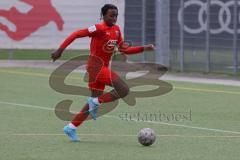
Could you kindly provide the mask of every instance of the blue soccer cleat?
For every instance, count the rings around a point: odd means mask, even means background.
[[[91,116],[95,121],[97,117],[97,115],[99,105],[95,103],[94,102],[92,97],[91,97],[89,98],[88,98],[87,102],[89,105],[89,110],[88,110]]]
[[[70,128],[68,125],[64,127],[63,130],[66,135],[71,139],[71,141],[75,142],[79,142],[80,140],[81,139],[77,136],[76,131],[76,129],[74,129]]]

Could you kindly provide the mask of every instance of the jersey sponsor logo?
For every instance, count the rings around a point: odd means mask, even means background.
[[[108,53],[112,53],[114,51],[115,47],[116,45],[117,47],[117,42],[119,41],[115,40],[109,40],[103,47],[104,52]]]
[[[91,26],[88,28],[88,30],[91,34],[92,33],[97,30],[95,25]]]
[[[113,47],[117,45],[117,40],[110,40],[106,43],[108,47],[109,46],[112,46]]]
[[[14,6],[9,9],[10,10],[0,9],[0,17],[2,17],[13,24],[16,28],[13,32],[6,24],[0,23],[0,30],[4,31],[7,35],[10,38],[17,41],[20,41],[28,37],[33,33],[37,31],[41,27],[46,25],[50,22],[54,22],[57,26],[58,30],[63,30],[64,21],[63,20],[61,16],[54,7],[51,3],[51,0],[43,0],[39,1],[31,0],[20,0],[19,2],[23,3],[32,7],[29,11],[25,13],[19,10]],[[45,13],[47,12],[48,14]]]

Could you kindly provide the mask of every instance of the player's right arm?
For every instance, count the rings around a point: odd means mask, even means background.
[[[51,59],[52,57],[53,61],[55,61],[60,58],[63,52],[75,39],[90,36],[88,37],[99,36],[102,34],[101,30],[97,30],[97,26],[95,25],[93,26],[92,26],[88,28],[79,30],[74,32],[65,39],[58,49],[51,54]]]

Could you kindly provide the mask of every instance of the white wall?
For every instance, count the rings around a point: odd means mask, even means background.
[[[64,22],[64,27],[62,31],[59,30],[54,22],[50,22],[43,26],[42,26],[28,36],[20,40],[15,40],[6,34],[6,30],[5,32],[0,26],[0,48],[35,48],[48,49],[57,48],[62,41],[66,38],[66,36],[77,29],[87,27],[100,22],[100,10],[102,6],[106,3],[111,3],[116,5],[119,9],[119,14],[118,23],[123,31],[124,27],[124,16],[125,0],[51,0],[52,4],[57,11],[61,16]],[[8,10],[13,6],[17,8],[21,13],[27,13],[33,9],[31,5],[21,2],[18,0],[7,0],[9,1],[0,0],[0,24],[6,25],[12,31],[16,31],[17,27],[5,17],[2,13],[3,10]],[[84,38],[82,39],[78,39],[68,48],[81,49],[89,49],[89,38]],[[27,21],[23,24],[30,24],[27,26],[31,26],[36,20],[32,18],[29,22],[29,20],[21,19],[22,22]],[[39,0],[38,3],[42,3],[44,1]],[[18,27],[20,28],[23,27],[25,31],[27,29],[22,26]],[[47,9],[42,12],[48,13]],[[41,14],[42,18],[45,16]]]

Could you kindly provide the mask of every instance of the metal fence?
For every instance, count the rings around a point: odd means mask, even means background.
[[[150,24],[147,20],[148,12],[144,12],[140,9],[134,12],[139,14],[138,21],[142,20],[143,24],[140,28],[137,24],[132,30],[141,28],[145,34],[154,33],[154,42],[157,46],[157,50],[154,57],[149,58],[143,57],[142,61],[149,61],[157,63],[164,63],[174,70],[185,71],[215,72],[235,74],[239,74],[240,57],[239,53],[240,41],[240,0],[157,0],[149,2],[144,6],[144,0],[138,2],[140,8],[147,8],[146,6],[153,4],[155,5],[155,24]],[[148,30],[142,26],[154,26],[155,25],[154,31]],[[125,22],[125,32],[128,28],[128,24]],[[128,9],[126,9],[126,15],[128,15]],[[132,38],[130,35],[126,38]],[[136,58],[133,60],[142,60]],[[144,39],[142,36],[138,38]],[[125,18],[130,21],[131,19]]]
[[[179,1],[171,1],[170,6],[170,44],[171,67],[183,71],[191,71],[214,72],[231,73],[236,74],[239,70],[238,65],[240,61],[238,49],[240,44],[239,38],[240,28],[240,16],[239,14],[240,0],[181,0]]]
[[[141,45],[149,43],[155,43],[155,13],[156,9],[155,4],[155,0],[125,0],[125,29],[124,34],[125,40],[133,42],[133,45]],[[155,57],[155,55],[152,51],[152,53],[138,55],[130,56],[129,59],[131,61],[138,61],[136,62],[142,61],[140,62],[154,61]]]

